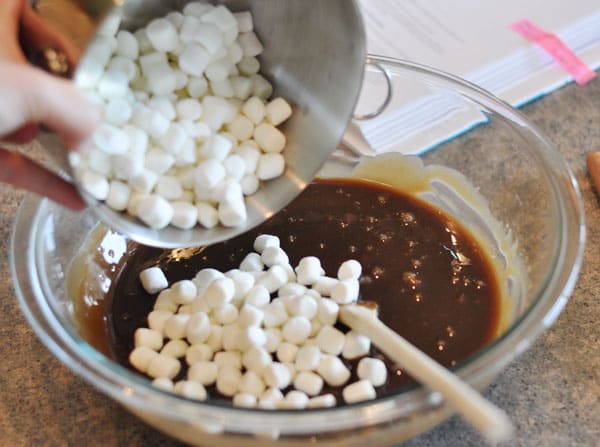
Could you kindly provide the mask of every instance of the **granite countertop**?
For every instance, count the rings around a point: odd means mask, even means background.
[[[582,190],[588,226],[588,235],[584,263],[579,280],[568,304],[552,328],[544,333],[532,347],[503,371],[485,393],[488,398],[507,411],[516,424],[516,436],[510,446],[595,446],[600,438],[600,272],[600,203],[587,172],[584,158],[589,151],[600,148],[600,76],[584,87],[569,85],[523,108],[523,112],[553,140],[573,171]],[[5,260],[0,267],[0,333],[5,341],[0,348],[0,446],[57,445],[146,446],[176,446],[180,445],[141,422],[118,405],[75,376],[49,353],[32,332],[19,309],[11,279],[9,263],[10,234],[15,214],[23,193],[0,183],[0,257]],[[482,445],[481,438],[458,417],[454,417],[434,430],[408,442],[407,446]],[[32,152],[41,158],[40,151],[34,147]]]

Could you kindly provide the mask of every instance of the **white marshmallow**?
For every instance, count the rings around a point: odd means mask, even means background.
[[[278,289],[286,283],[288,282],[288,274],[286,270],[280,265],[274,265],[267,270],[267,271],[263,273],[257,278],[256,283],[265,286],[270,293],[274,293]]]
[[[240,34],[237,39],[237,43],[239,44],[243,51],[244,57],[254,57],[260,55],[263,51],[264,47],[254,32],[250,31],[250,32]]]
[[[177,200],[181,198],[183,193],[183,188],[182,188],[178,178],[173,176],[164,175],[159,178],[155,187],[155,193],[170,201],[173,200]]]
[[[262,235],[257,236],[253,244],[253,248],[257,253],[261,253],[268,247],[280,247],[280,241],[277,236],[265,234],[260,234]]]
[[[208,83],[204,77],[193,77],[188,80],[187,91],[191,98],[199,98],[203,97],[206,93],[208,88]]]
[[[247,408],[252,408],[256,407],[257,403],[257,397],[250,393],[241,392],[234,395],[232,399],[232,404],[234,407]]]
[[[147,103],[150,108],[162,114],[167,120],[172,121],[175,119],[176,115],[175,107],[170,99],[166,96],[153,96]]]
[[[357,368],[357,374],[360,379],[369,381],[374,386],[380,386],[386,383],[387,377],[387,369],[383,361],[375,358],[365,357],[359,361]]]
[[[175,78],[176,83],[175,85],[175,89],[178,90],[182,90],[187,88],[189,82],[189,78],[187,74],[183,73],[184,72],[178,69],[173,69],[173,71]]]
[[[282,334],[280,329],[275,327],[265,328],[266,341],[264,347],[269,353],[276,353],[277,349],[282,342],[283,339]]]
[[[358,280],[354,279],[348,279],[337,282],[339,283],[331,288],[331,299],[332,299],[339,304],[347,304],[355,302],[358,300],[359,290],[359,284]]]
[[[191,120],[193,121],[199,119],[202,115],[202,107],[201,103],[197,100],[193,98],[185,98],[177,102],[176,107],[177,116],[181,120]]]
[[[141,28],[136,31],[133,34],[137,41],[140,54],[144,54],[148,53],[153,50],[152,44],[151,43],[147,36],[146,28]]]
[[[248,369],[243,375],[239,385],[239,389],[241,392],[248,393],[256,397],[260,396],[265,391],[266,387],[264,382],[261,377],[261,375],[254,371]]]
[[[146,28],[146,35],[155,50],[161,52],[170,52],[177,48],[179,40],[178,32],[174,25],[166,18],[158,18],[151,21]]]
[[[329,408],[334,407],[337,403],[335,396],[332,394],[327,394],[323,395],[317,396],[311,398],[307,404],[307,408],[313,409],[320,408]]]
[[[170,289],[165,289],[159,293],[153,307],[154,310],[163,310],[173,314],[178,311],[178,305],[173,301],[172,297],[172,293]],[[164,331],[164,324],[163,329]]]
[[[271,95],[273,91],[273,88],[269,81],[259,74],[255,74],[250,76],[254,83],[253,95],[258,97],[263,100],[267,100]]]
[[[145,346],[155,351],[159,351],[163,345],[163,335],[158,331],[146,328],[137,328],[134,334],[134,346],[137,347]]]
[[[184,380],[176,382],[173,389],[175,393],[187,398],[202,401],[206,400],[207,396],[206,390],[202,384],[198,382],[194,381],[189,381]]]
[[[289,263],[289,258],[286,252],[279,247],[271,246],[264,249],[261,254],[261,259],[264,265],[268,267],[271,267],[275,265],[285,265]]]
[[[202,343],[203,344],[192,344],[187,350],[185,356],[186,362],[188,365],[192,365],[197,362],[208,361],[212,360],[213,356],[213,351],[211,347],[206,344]]]
[[[129,178],[129,185],[136,191],[141,193],[146,194],[150,193],[154,188],[158,179],[158,174],[155,172],[148,169],[142,169],[142,171],[132,177]]]
[[[240,141],[244,141],[252,138],[255,132],[254,125],[250,119],[245,116],[241,115],[237,115],[227,126],[228,131],[233,135]],[[264,131],[259,131],[260,135],[265,136],[264,141],[267,142],[268,135],[267,137]]]
[[[146,373],[151,362],[158,354],[157,352],[146,346],[141,346],[133,349],[130,354],[128,358],[130,363],[134,368],[143,373]]]
[[[166,19],[170,21],[173,26],[179,31],[181,27],[184,18],[183,14],[177,11],[172,11],[165,16]]]
[[[193,313],[192,306],[191,304],[184,304],[186,305],[181,305],[178,310],[177,313],[182,314],[187,314],[191,315]]]
[[[236,322],[238,318],[239,312],[236,306],[230,303],[228,303],[214,310],[213,315],[217,322],[223,325],[227,325]]]
[[[240,200],[221,202],[218,207],[219,220],[223,226],[230,227],[236,227],[243,224],[247,218],[247,212],[244,201],[240,199]]]
[[[292,109],[288,102],[284,98],[278,97],[269,102],[266,106],[266,116],[270,123],[274,126],[278,126],[289,118],[292,114]]]
[[[248,292],[244,298],[244,305],[252,306],[255,308],[261,309],[265,307],[270,301],[270,295],[268,291],[264,286],[260,285],[254,285]],[[264,311],[262,317],[264,319]]]
[[[171,203],[173,210],[173,216],[171,220],[171,224],[176,227],[182,229],[191,229],[197,224],[198,220],[198,208],[191,203],[186,202],[182,201],[177,201]]]
[[[276,354],[278,360],[282,363],[291,363],[295,361],[297,351],[299,349],[297,345],[287,342],[283,342],[277,347]]]
[[[316,370],[319,365],[321,357],[321,351],[318,346],[314,345],[306,346],[307,345],[300,347],[296,355],[295,366],[298,371],[305,371]]]
[[[172,155],[159,148],[152,148],[146,153],[145,162],[145,168],[154,172],[160,175],[164,174],[174,165],[175,159]]]
[[[230,397],[234,396],[237,393],[242,376],[240,370],[235,367],[231,366],[224,366],[219,368],[219,371],[216,382],[216,387],[219,392],[224,395]]]
[[[316,372],[323,378],[328,385],[333,386],[340,386],[347,382],[351,374],[342,361],[337,356],[329,355],[322,355]]]
[[[165,344],[160,353],[164,355],[170,356],[176,358],[181,358],[185,356],[188,348],[188,344],[183,340],[179,339],[180,340],[171,340]]]
[[[324,382],[321,376],[311,371],[300,371],[296,376],[294,380],[294,387],[298,390],[303,392],[310,396],[314,396],[318,395],[321,391],[323,387]]]
[[[130,82],[139,76],[139,70],[137,66],[133,60],[129,58],[121,56],[114,56],[108,64],[107,69],[110,70],[119,71],[125,73],[128,81]],[[124,100],[126,98],[121,98]]]
[[[365,356],[369,354],[370,348],[371,343],[369,338],[356,332],[351,330],[346,335],[342,356],[347,359],[353,359]]]
[[[132,116],[133,110],[130,102],[124,99],[120,98],[112,98],[104,107],[104,119],[110,124],[117,126],[121,126],[128,122]]]
[[[222,351],[216,353],[214,357],[214,363],[221,367],[228,366],[232,366],[238,369],[242,369],[241,353],[238,351]]]
[[[179,372],[181,368],[181,365],[178,359],[162,354],[158,354],[152,358],[148,366],[147,373],[150,377],[154,379],[159,378],[163,378],[173,379]]]
[[[250,304],[245,303],[240,311],[237,323],[242,328],[259,327],[263,321],[264,317],[264,311]]]
[[[246,295],[254,285],[255,281],[254,277],[249,273],[238,269],[229,270],[225,275],[233,280],[235,285],[235,293],[233,299],[240,303]]]
[[[226,99],[211,95],[207,95],[202,98],[203,115],[202,119],[209,127],[215,131],[217,131],[226,123],[230,122],[236,116],[236,111]]]
[[[266,328],[282,326],[288,319],[288,315],[284,303],[280,301],[272,301],[264,307],[264,316],[263,323]]]
[[[215,55],[224,45],[222,32],[218,27],[212,24],[208,23],[199,22],[194,32],[193,39],[205,48],[211,56]]]
[[[347,280],[351,279],[358,280],[362,272],[362,267],[360,263],[356,260],[347,260],[341,264],[338,270],[337,275],[339,280]]]
[[[244,159],[240,156],[236,154],[231,154],[224,160],[223,165],[225,169],[227,177],[237,182],[241,180],[245,173],[246,165]],[[240,186],[240,190],[242,190],[241,185]]]
[[[272,358],[265,348],[261,347],[254,347],[247,351],[242,354],[242,365],[246,370],[250,370],[255,372],[261,374],[265,367],[271,363],[272,363]]]
[[[344,399],[347,404],[350,404],[373,399],[376,397],[376,392],[371,383],[367,380],[360,380],[348,385],[343,389],[342,394]]]
[[[119,181],[111,181],[109,187],[109,191],[106,198],[106,204],[113,209],[117,211],[121,211],[125,210],[128,204],[131,191],[128,185]]]
[[[235,181],[230,179],[224,179],[215,187],[211,193],[211,199],[212,201],[221,203],[225,202],[230,203],[239,202],[243,202],[243,195],[240,184]]]
[[[175,303],[182,305],[187,304],[191,304],[195,298],[197,294],[197,288],[193,281],[189,280],[181,280],[172,284],[170,288],[172,292],[172,298]]]
[[[199,202],[201,203],[197,203],[198,217],[198,222],[206,228],[212,228],[216,226],[218,222],[218,212],[216,208],[209,204],[204,202]]]
[[[259,272],[263,271],[264,267],[261,256],[257,253],[252,252],[247,254],[240,264],[240,269],[244,271],[253,272]]]
[[[240,33],[247,33],[253,31],[253,19],[252,14],[248,11],[243,11],[241,12],[237,12],[233,13],[238,25],[238,29]]]
[[[282,331],[283,338],[291,343],[297,344],[301,344],[309,337],[311,330],[311,326],[310,322],[307,318],[299,316],[295,316],[290,318],[283,326]]]
[[[173,216],[173,209],[169,202],[163,198],[157,195],[151,195],[141,198],[136,208],[136,216],[152,229],[161,229],[165,227],[170,223]]]
[[[325,353],[338,356],[342,351],[344,346],[345,340],[345,335],[341,331],[336,328],[332,326],[327,325],[322,327],[317,336],[316,339],[317,346]]]
[[[214,362],[205,360],[196,362],[190,365],[187,374],[188,379],[200,383],[205,386],[211,386],[216,382],[218,374],[219,366]]]
[[[222,344],[224,350],[240,350],[240,339],[241,329],[236,323],[223,326],[222,337]]]
[[[217,325],[211,325],[210,329],[210,333],[208,338],[204,344],[208,345],[215,353],[223,348],[222,340],[223,336],[223,326]]]
[[[297,276],[297,282],[304,285],[311,285],[317,282],[317,281],[323,274],[323,270],[320,261],[317,257],[313,256],[308,256],[301,259],[295,269],[295,272]]]
[[[96,146],[98,148],[105,153],[110,155],[123,154],[127,152],[130,146],[129,135],[121,129],[109,124],[101,124],[96,130],[93,135],[92,140]]]
[[[266,114],[266,108],[264,103],[261,99],[256,96],[253,96],[246,101],[242,107],[242,111],[244,114],[253,124],[258,125],[262,122]]]
[[[213,8],[213,5],[206,3],[202,1],[195,1],[187,3],[184,7],[183,12],[184,16],[191,16],[198,19],[202,17],[202,16]]]
[[[167,319],[164,324],[163,328],[165,337],[174,340],[181,339],[186,337],[186,328],[188,323],[190,319],[190,315],[184,314],[174,314]],[[188,337],[188,340],[192,343],[196,342],[193,340]]]
[[[115,70],[114,69],[105,71],[100,78],[96,87],[98,94],[103,98],[108,100],[115,98],[124,98],[129,90],[128,85],[129,80],[127,74],[121,71]]]
[[[159,267],[152,267],[144,269],[139,275],[139,278],[144,289],[150,294],[154,294],[168,287],[168,282],[164,273]]]
[[[278,297],[293,296],[300,296],[306,293],[308,289],[303,285],[295,282],[291,282],[282,286],[277,292]]]
[[[272,362],[264,367],[263,372],[263,378],[265,382],[268,386],[273,388],[284,389],[291,384],[291,375],[289,370],[284,364],[277,362]]]
[[[220,82],[227,80],[228,74],[229,76],[231,62],[227,58],[223,58],[210,63],[206,68],[205,73],[206,78],[211,82],[211,89],[216,96],[221,97],[229,97],[233,96],[233,89],[231,85],[229,85],[231,90],[230,94],[224,95],[219,90],[219,84],[214,84]],[[215,85],[217,87],[215,90]]]
[[[138,127],[131,125],[126,125],[121,129],[128,135],[129,139],[129,151],[137,155],[139,154],[143,154],[147,151],[149,139],[148,134]],[[135,166],[130,166],[127,168],[135,170]]]
[[[153,68],[146,74],[147,88],[155,95],[166,95],[174,92],[177,86],[177,78],[173,69],[166,67],[158,66]],[[255,88],[256,90],[256,83]]]
[[[173,392],[174,388],[174,385],[172,380],[164,377],[160,378],[157,378],[152,381],[152,385],[158,389],[169,392]]]
[[[283,151],[286,141],[285,135],[278,129],[272,125],[267,123],[262,123],[254,128],[253,137],[263,151],[269,153],[279,153]]]
[[[158,310],[153,310],[149,313],[147,317],[148,327],[153,330],[163,333],[164,331],[164,323],[173,313],[169,311],[165,310],[157,309]]]
[[[208,65],[211,58],[209,53],[202,45],[195,43],[190,43],[185,46],[178,59],[179,67],[183,72],[189,75],[199,77],[201,76]]]
[[[243,57],[237,65],[238,70],[239,69],[240,73],[246,76],[250,76],[257,73],[260,69],[260,62],[254,57]]]
[[[192,344],[199,344],[207,342],[211,332],[211,326],[209,317],[203,312],[196,312],[191,314],[186,321],[186,325],[184,329],[187,340]]]
[[[257,169],[256,174],[259,180],[269,180],[280,176],[284,173],[285,169],[285,160],[283,156],[279,153],[265,153],[260,156],[257,165]]]
[[[330,296],[332,288],[338,283],[338,279],[326,276],[320,276],[317,280],[312,286],[313,289],[323,296]]]
[[[275,409],[278,404],[284,399],[283,393],[277,388],[269,388],[263,392],[259,398],[258,406],[263,409]]]
[[[245,352],[252,348],[257,347],[262,347],[266,342],[266,335],[264,330],[259,327],[255,326],[251,326],[240,330],[239,337],[237,344],[239,348],[242,352]]]
[[[243,76],[231,76],[229,79],[232,87],[235,98],[237,98],[243,101],[247,100],[251,95],[254,88],[254,84],[252,80],[247,77]],[[231,58],[234,56],[230,56],[230,60]]]
[[[205,140],[200,150],[200,155],[206,158],[213,158],[221,161],[225,160],[225,159],[230,152],[232,148],[232,143],[225,137],[219,134],[214,134],[216,135],[212,135]]]
[[[180,125],[186,134],[185,140],[184,141],[179,152],[175,156],[175,166],[180,167],[186,167],[195,165],[197,161],[196,148],[196,144],[193,138],[190,138],[187,130],[184,125]],[[190,200],[191,203],[194,200]],[[193,199],[193,196],[190,198]]]
[[[253,194],[258,190],[260,186],[260,182],[257,176],[250,174],[251,175],[246,175],[240,180],[240,184],[242,188],[242,191],[245,196],[249,196]]]
[[[309,320],[311,320],[317,315],[318,307],[317,301],[311,297],[306,295],[300,296],[295,296],[290,299],[286,304],[286,308],[289,314],[293,316],[299,316],[307,318]]]

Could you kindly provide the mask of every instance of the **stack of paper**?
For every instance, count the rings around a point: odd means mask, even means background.
[[[367,31],[367,45],[369,53],[403,59],[434,67],[473,82],[517,107],[548,93],[573,80],[571,76],[561,68],[554,59],[539,47],[523,38],[509,27],[512,23],[526,18],[544,30],[557,36],[592,69],[600,68],[600,3],[596,0],[527,0],[490,0],[483,2],[470,0],[360,0]],[[365,137],[379,153],[401,147],[403,152],[421,153],[485,120],[484,116],[460,109],[453,97],[429,91],[394,92],[393,102],[382,116],[359,123]]]

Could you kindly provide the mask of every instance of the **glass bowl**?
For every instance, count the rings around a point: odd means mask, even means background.
[[[511,307],[501,333],[491,342],[456,367],[456,375],[481,390],[515,357],[526,350],[543,330],[552,324],[572,293],[581,265],[585,236],[583,206],[576,180],[550,141],[517,110],[474,85],[432,69],[404,61],[370,57],[359,107],[369,108],[385,97],[387,85],[382,69],[391,80],[392,98],[380,117],[360,124],[376,149],[405,152],[419,151],[414,170],[428,172],[430,165],[443,165],[463,174],[449,176],[468,182],[467,192],[434,179],[424,197],[443,208],[480,235],[492,255],[511,272],[505,285]],[[153,388],[148,380],[114,362],[87,343],[78,326],[68,278],[74,260],[81,260],[81,249],[100,225],[91,212],[73,213],[53,203],[30,195],[22,203],[14,227],[10,260],[16,292],[27,319],[48,349],[75,373],[151,425],[180,440],[193,445],[304,445],[308,442],[320,445],[391,445],[427,430],[453,414],[436,393],[420,387],[367,402],[323,410],[275,411],[240,409],[190,401]],[[324,177],[348,175],[357,162],[370,156],[346,150],[338,150],[319,174]],[[405,179],[411,172],[388,169],[385,177],[393,183]],[[503,243],[507,241],[512,255],[504,256]]]

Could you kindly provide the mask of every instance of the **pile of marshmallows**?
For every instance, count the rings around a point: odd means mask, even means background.
[[[116,211],[126,211],[155,230],[170,225],[188,230],[198,224],[209,229],[219,224],[232,227],[242,225],[247,219],[245,197],[257,191],[261,181],[277,178],[284,172],[285,162],[282,153],[287,140],[277,126],[289,118],[292,112],[290,105],[280,97],[267,102],[273,91],[271,84],[258,73],[260,66],[257,57],[264,49],[253,30],[253,18],[249,12],[231,12],[225,7],[196,2],[186,4],[182,13],[174,12],[154,20],[134,33],[119,29],[119,20],[109,20],[90,47],[75,76],[76,85],[88,94],[104,110],[104,120],[86,150],[70,157],[76,178],[87,192]]]
[[[218,393],[232,398],[234,406],[270,409],[294,409],[331,407],[337,404],[335,395],[321,393],[325,384],[335,388],[343,386],[342,395],[346,404],[376,398],[375,388],[387,382],[387,368],[382,360],[370,357],[370,339],[353,331],[344,333],[335,327],[340,306],[356,302],[359,294],[359,278],[363,269],[358,261],[351,260],[341,263],[336,278],[326,276],[317,257],[304,257],[294,269],[277,236],[260,234],[254,242],[255,252],[248,253],[238,268],[223,273],[209,268],[200,270],[192,280],[178,281],[169,287],[164,273],[156,266],[140,272],[140,279],[145,290],[152,294],[159,292],[153,309],[147,317],[148,328],[137,328],[134,337],[135,346],[128,359],[136,369],[152,378],[155,386],[196,400],[205,400],[207,396],[206,386],[215,385]],[[347,384],[352,374],[342,359],[360,359],[357,368],[358,381]],[[184,360],[189,365],[186,378],[173,383],[173,379],[179,375]]]

